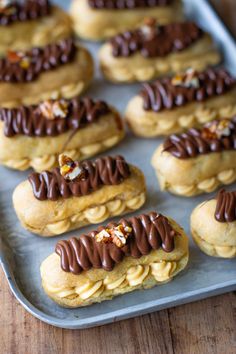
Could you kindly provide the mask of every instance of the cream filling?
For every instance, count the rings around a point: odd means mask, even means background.
[[[208,108],[204,107],[199,109],[192,113],[187,115],[183,115],[175,119],[158,119],[158,115],[152,118],[150,116],[146,116],[144,120],[140,121],[135,118],[128,118],[128,120],[134,121],[134,123],[151,131],[151,135],[153,136],[157,134],[169,134],[175,132],[182,131],[182,130],[191,128],[191,127],[204,124],[215,119],[223,118],[230,118],[236,115],[236,105],[231,104],[219,109],[217,108]]]
[[[2,161],[5,166],[22,171],[27,169],[31,167],[36,171],[40,172],[45,170],[49,170],[57,165],[58,157],[59,154],[52,155],[45,155],[40,157],[36,157],[31,159],[27,158],[14,160],[14,159],[10,160],[6,160]],[[117,144],[123,137],[123,133],[121,133],[116,135],[112,136],[105,140],[100,142],[81,147],[80,149],[76,149],[65,151],[63,153],[75,160],[82,160],[95,155],[98,153],[106,150]]]
[[[195,195],[203,193],[209,193],[213,191],[221,185],[227,185],[233,183],[236,179],[236,169],[231,169],[225,170],[219,173],[217,176],[206,179],[196,184],[188,185],[175,185],[171,184],[166,180],[165,176],[161,175],[157,169],[156,173],[159,180],[160,184],[162,190],[169,190],[175,194],[189,197]]]
[[[236,246],[225,246],[215,245],[211,243],[208,242],[196,233],[196,231],[194,231],[194,238],[199,246],[203,252],[209,255],[214,256],[214,255],[219,257],[226,258],[231,258],[236,257]]]
[[[126,213],[130,211],[139,209],[144,203],[146,199],[145,191],[126,201],[125,200],[117,199],[110,201],[103,205],[99,205],[91,208],[88,208],[66,219],[52,224],[47,224],[46,229],[53,235],[58,235],[75,228],[80,224],[84,225],[89,224],[97,224],[102,222],[110,217],[112,217]]]
[[[47,290],[54,295],[60,298],[72,299],[78,297],[82,300],[86,300],[92,298],[102,295],[103,297],[108,296],[113,294],[111,293],[119,293],[119,290],[126,288],[128,289],[133,288],[140,286],[145,283],[148,278],[153,278],[159,283],[168,281],[172,279],[177,270],[178,264],[177,262],[159,261],[160,262],[155,262],[148,265],[139,265],[130,267],[125,274],[115,280],[110,278],[109,272],[105,279],[96,282],[92,282],[89,280],[82,284],[75,287],[60,289],[47,285]]]

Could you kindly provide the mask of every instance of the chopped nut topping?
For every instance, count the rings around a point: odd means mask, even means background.
[[[159,32],[159,28],[155,19],[153,18],[145,18],[143,22],[144,22],[143,26],[141,27],[141,31],[144,36],[147,40],[150,40],[154,38]]]
[[[85,176],[84,170],[80,168],[77,162],[75,162],[69,157],[63,154],[59,155],[59,160],[60,172],[63,177],[67,180],[72,181],[76,179],[83,179]]]
[[[197,72],[194,69],[190,68],[185,73],[181,73],[177,74],[172,78],[171,83],[175,86],[181,86],[189,88],[199,88],[200,84],[199,80],[197,76]]]
[[[126,243],[127,238],[129,237],[132,231],[132,228],[128,226],[125,226],[125,227],[121,224],[117,226],[109,229],[104,229],[95,236],[97,242],[109,243],[113,243],[118,247],[120,248],[124,246]]]
[[[68,114],[68,108],[69,104],[65,100],[61,99],[63,100],[57,101],[47,100],[40,104],[39,108],[44,117],[50,120],[53,120],[57,118],[66,118]]]
[[[205,127],[204,128],[202,132],[202,137],[206,139],[221,139],[219,138],[230,136],[231,132],[231,123],[230,119],[223,119],[219,121],[214,121],[210,123]]]
[[[14,64],[19,63],[20,66],[24,69],[28,69],[28,66],[29,68],[31,62],[31,58],[24,53],[23,52],[9,51],[8,52],[7,57],[10,62],[10,63]]]

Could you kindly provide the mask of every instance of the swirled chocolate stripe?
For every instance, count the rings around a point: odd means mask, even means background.
[[[187,48],[203,36],[203,31],[195,24],[191,22],[185,22],[183,23],[174,23],[161,26],[144,26],[136,30],[125,32],[114,37],[110,41],[112,48],[112,53],[114,57],[128,57],[136,53],[139,53],[146,58],[163,57],[171,53],[179,52]]]
[[[228,192],[223,189],[221,190],[220,190],[217,196],[217,201],[215,213],[215,219],[220,222],[224,223],[225,222],[232,222],[236,221],[236,191],[232,191]]]
[[[4,133],[8,138],[18,135],[24,135],[34,137],[57,136],[69,130],[77,130],[96,121],[101,116],[111,112],[109,107],[104,101],[95,101],[89,98],[80,99],[78,98],[74,98],[70,100],[64,101],[68,105],[65,117],[61,118],[49,119],[45,116],[40,108],[41,105],[27,106],[29,107],[24,106],[12,109],[0,108],[0,121],[4,121]],[[51,104],[55,103],[61,101],[52,101]]]
[[[18,21],[22,22],[26,21],[33,20],[50,15],[51,11],[51,6],[49,0],[27,0],[22,2],[14,1],[8,3],[10,4],[3,7],[0,6],[0,26],[6,26]]]
[[[101,268],[107,271],[112,271],[116,264],[120,264],[125,256],[136,258],[150,254],[151,251],[161,248],[166,252],[172,252],[175,246],[174,239],[177,235],[176,231],[172,227],[166,217],[155,212],[151,212],[151,213],[128,219],[121,219],[118,224],[114,223],[110,223],[105,227],[101,227],[96,231],[91,232],[87,235],[82,235],[79,239],[75,238],[72,238],[67,241],[60,241],[57,243],[55,251],[61,257],[61,267],[64,271],[73,273],[74,274],[79,274],[92,268]],[[101,230],[118,226],[120,224],[125,227],[127,226],[132,228],[132,232],[128,238],[126,244],[120,248],[113,243],[109,243],[97,242],[95,237]]]
[[[61,66],[70,62],[74,59],[76,52],[76,47],[73,38],[69,38],[60,41],[56,43],[50,44],[43,48],[34,48],[31,50],[24,53],[18,52],[9,52],[8,56],[0,59],[0,82],[13,82],[11,83],[29,82],[33,81],[43,72],[55,69]]]
[[[70,181],[66,180],[61,174],[59,168],[55,168],[51,172],[47,171],[40,173],[33,173],[29,176],[29,180],[32,186],[34,195],[38,200],[50,200],[55,201],[61,198],[79,197],[82,196],[87,195],[98,189],[104,185],[116,185],[121,183],[122,181],[130,176],[130,172],[129,165],[122,156],[111,157],[107,156],[108,157],[98,158],[93,162],[88,160],[88,161],[77,162],[77,164],[82,171],[84,177],[81,179],[77,179]]]
[[[114,10],[130,9],[152,7],[162,6],[166,6],[170,5],[175,1],[171,0],[101,0],[88,0],[88,5],[94,9],[110,9]]]
[[[144,84],[140,94],[143,100],[143,106],[144,110],[158,112],[165,110],[169,110],[180,107],[192,102],[202,102],[212,97],[224,94],[235,86],[236,81],[227,71],[221,68],[219,69],[209,69],[200,73],[195,73],[199,83],[198,87],[187,87],[179,85],[174,85],[171,78],[167,78],[161,79],[149,84]]]
[[[216,120],[212,122],[206,124],[203,128],[199,129],[195,129],[193,128],[182,134],[175,135],[175,134],[169,136],[164,142],[164,151],[167,151],[175,157],[181,159],[185,159],[197,157],[199,155],[220,152],[227,150],[236,150],[236,116],[231,120],[225,120],[227,126],[221,128],[221,130],[217,131],[219,125],[223,124],[221,120]],[[216,132],[214,130],[216,126]]]

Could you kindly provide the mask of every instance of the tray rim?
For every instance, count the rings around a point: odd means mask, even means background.
[[[128,307],[128,313],[124,314],[123,309],[110,312],[109,313],[92,316],[88,319],[81,319],[69,320],[57,318],[47,314],[33,305],[23,294],[18,285],[8,260],[6,259],[3,247],[2,235],[0,233],[0,264],[2,268],[10,289],[16,299],[31,315],[45,323],[59,328],[70,329],[84,329],[107,324],[143,315],[157,311],[181,305],[226,293],[232,291],[236,291],[236,279],[234,280],[220,283],[206,287],[203,291],[195,290],[186,292],[176,300],[174,295],[160,299],[149,301],[144,304],[134,305]],[[210,14],[212,19],[220,27],[222,32],[228,39],[236,52],[236,41],[229,30],[213,8],[211,4],[206,0],[198,0],[198,5]],[[184,3],[189,0],[183,0]]]

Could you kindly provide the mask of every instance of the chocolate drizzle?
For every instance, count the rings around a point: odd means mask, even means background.
[[[6,26],[18,21],[22,22],[30,20],[36,20],[36,19],[50,15],[51,11],[51,6],[49,0],[25,0],[24,2],[12,1],[13,2],[4,8],[0,8],[0,26]]]
[[[10,137],[17,135],[24,135],[34,137],[57,136],[69,130],[77,130],[87,125],[96,121],[101,116],[111,112],[109,107],[104,101],[95,101],[89,98],[85,98],[81,99],[77,98],[72,99],[64,102],[68,102],[68,112],[65,118],[56,118],[52,120],[46,118],[40,109],[40,105],[34,106],[24,106],[14,109],[0,108],[0,121],[4,121],[4,132],[5,136]]]
[[[167,6],[172,4],[174,0],[101,0],[88,0],[88,2],[89,6],[95,9],[110,9],[115,10],[113,9],[120,10],[127,9],[143,8],[148,7]]]
[[[87,235],[82,235],[79,239],[75,238],[58,242],[55,251],[61,258],[61,268],[66,272],[70,272],[74,274],[79,274],[92,268],[98,269],[101,268],[107,271],[112,271],[116,264],[121,263],[124,257],[128,257],[139,258],[150,253],[152,250],[156,250],[162,248],[165,252],[169,252],[173,251],[175,246],[174,239],[178,234],[173,228],[166,217],[155,212],[151,212],[146,215],[142,215],[128,219],[122,219],[118,223],[110,223],[105,228],[115,227],[120,224],[127,226],[132,228],[132,232],[128,238],[126,244],[120,248],[113,243],[100,243],[96,241],[95,235],[99,233],[105,227],[101,227],[97,230],[92,232]]]
[[[29,61],[28,67],[23,67],[20,61],[13,62],[9,57],[7,57],[0,59],[0,82],[10,82],[14,83],[23,82],[30,82],[34,80],[43,72],[49,71],[54,69],[62,65],[70,62],[74,59],[76,52],[76,47],[73,38],[69,38],[60,41],[56,43],[50,44],[42,48],[34,48],[31,50],[23,53],[24,57]],[[20,51],[15,53],[19,53],[22,55]],[[9,55],[13,55],[10,52]]]
[[[199,83],[199,87],[186,87],[178,85],[173,85],[171,78],[167,78],[161,79],[149,84],[148,83],[144,84],[140,94],[143,100],[143,108],[147,111],[151,110],[155,112],[159,112],[166,109],[170,110],[176,107],[180,107],[192,102],[201,102],[218,95],[221,95],[230,90],[236,83],[235,79],[224,69],[220,68],[221,69],[208,69],[205,71],[200,73],[196,73]]]
[[[236,150],[236,116],[229,121],[229,132],[225,135],[220,136],[216,137],[205,134],[205,130],[211,129],[211,125],[214,125],[221,120],[216,120],[212,122],[206,124],[203,128],[199,129],[190,129],[185,133],[176,135],[174,134],[169,136],[164,142],[164,147],[163,151],[167,151],[175,157],[180,159],[184,159],[193,158],[199,155],[225,151],[226,150]]]
[[[130,172],[129,165],[122,156],[117,156],[113,157],[108,156],[96,159],[94,162],[88,160],[80,162],[77,162],[85,177],[82,179],[70,181],[66,180],[60,173],[60,168],[54,168],[51,172],[47,171],[40,173],[32,173],[29,177],[29,181],[32,185],[34,196],[41,201],[48,200],[56,201],[60,198],[80,197],[91,193],[97,190],[104,185],[116,185],[122,183],[122,181],[130,176]]]
[[[217,203],[215,213],[215,219],[220,222],[231,222],[236,221],[236,191],[234,191],[228,192],[223,189],[221,190],[220,190],[217,196]]]
[[[182,23],[174,23],[161,26],[151,26],[145,25],[133,31],[128,31],[113,37],[110,41],[112,48],[112,53],[114,57],[128,57],[136,53],[140,53],[144,57],[152,58],[155,57],[163,57],[169,54],[181,51],[188,47],[202,37],[203,33],[201,29],[197,27],[197,25],[191,22],[186,22]]]

